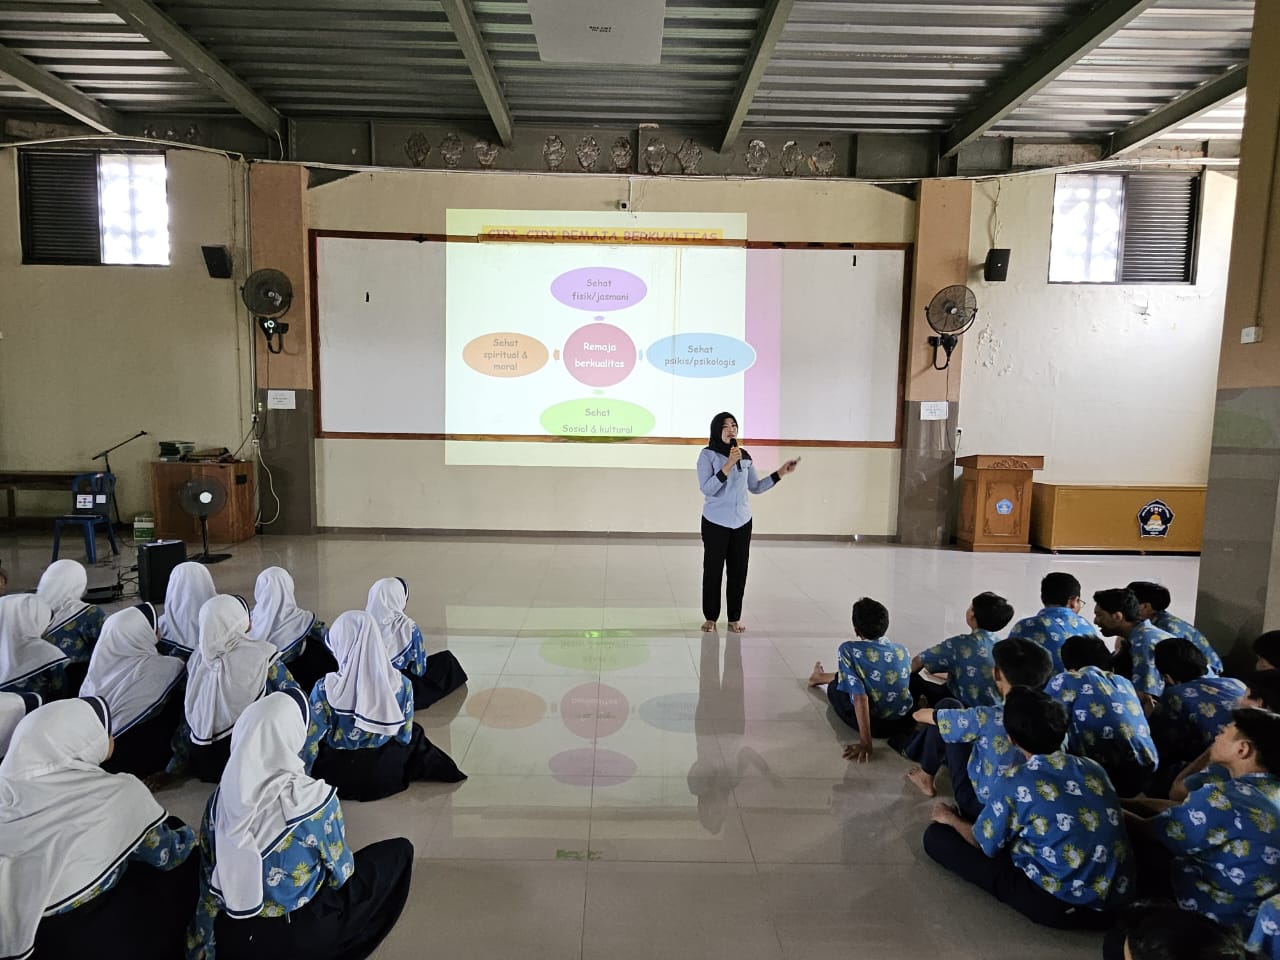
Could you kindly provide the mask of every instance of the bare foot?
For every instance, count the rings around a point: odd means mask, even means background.
[[[930,775],[918,766],[916,766],[907,771],[906,778],[914,785],[927,797],[932,798],[936,796],[936,791],[934,783],[934,777]]]
[[[819,661],[815,663],[813,671],[807,681],[809,686],[817,686],[827,682],[826,675],[822,662]]]
[[[711,620],[706,620],[702,625],[701,630],[704,632],[715,632],[717,628],[716,626],[716,622]]]
[[[180,778],[178,776],[162,771],[150,775],[143,780],[144,785],[153,792],[163,790],[170,786],[174,785]]]
[[[728,629],[734,633],[745,633],[747,628],[742,621],[733,621],[728,624]]]

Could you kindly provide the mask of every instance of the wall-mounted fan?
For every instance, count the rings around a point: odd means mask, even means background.
[[[928,344],[934,348],[933,367],[937,370],[946,370],[949,366],[951,356],[960,336],[974,323],[977,311],[976,295],[965,285],[953,285],[944,288],[935,295],[925,309],[928,322],[937,335],[928,338]],[[946,360],[942,366],[937,365],[937,354],[939,347],[944,351]]]
[[[190,515],[199,518],[201,533],[202,551],[199,555],[188,558],[192,561],[207,564],[217,563],[230,558],[230,553],[210,554],[208,542],[208,518],[220,512],[227,502],[227,493],[221,482],[212,477],[196,477],[186,482],[181,489],[179,498],[182,509]]]
[[[282,335],[288,331],[289,325],[278,320],[289,311],[292,300],[291,282],[283,272],[273,269],[261,269],[251,273],[241,289],[242,299],[255,318],[267,341],[268,350],[275,355],[283,351]]]

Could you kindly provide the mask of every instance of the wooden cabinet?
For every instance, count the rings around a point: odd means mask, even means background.
[[[960,458],[956,463],[963,468],[957,535],[957,542],[963,549],[982,552],[1029,552],[1032,472],[1043,467],[1043,456],[1001,455],[976,455]]]
[[[1175,486],[1071,485],[1034,483],[1032,500],[1032,543],[1050,550],[1165,552],[1200,552],[1207,489],[1202,486]]]
[[[238,461],[230,463],[199,463],[154,461],[151,465],[151,481],[156,533],[157,539],[180,539],[190,543],[200,543],[200,524],[198,518],[185,513],[180,502],[180,491],[189,480],[199,477],[210,477],[221,483],[227,493],[227,503],[218,513],[208,518],[209,543],[225,544],[239,542],[253,537],[255,533],[254,480],[254,464],[250,461]]]

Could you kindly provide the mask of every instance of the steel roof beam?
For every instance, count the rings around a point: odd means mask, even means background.
[[[261,130],[273,136],[281,134],[283,122],[281,114],[211,53],[194,39],[177,23],[148,0],[99,0],[102,6],[117,16],[190,73],[200,82],[218,95]]]
[[[769,0],[761,15],[753,43],[732,101],[732,105],[720,148],[721,154],[732,147],[740,132],[759,86],[794,5],[794,0]]]
[[[505,147],[511,147],[513,142],[513,125],[511,114],[494,67],[487,50],[477,21],[469,0],[441,0],[444,11],[494,125],[498,138]]]
[[[1017,68],[971,111],[950,128],[942,139],[941,152],[942,157],[951,156],[963,146],[979,137],[1083,57],[1096,48],[1153,4],[1156,0],[1103,0],[1030,59]]]
[[[119,113],[91,98],[37,64],[0,45],[0,74],[7,77],[18,86],[38,97],[57,109],[103,133],[116,133],[121,129],[122,119]]]
[[[1106,156],[1116,156],[1134,150],[1161,136],[1172,127],[1199,117],[1239,94],[1247,86],[1247,63],[1234,67],[1218,77],[1195,88],[1130,125],[1112,134]]]

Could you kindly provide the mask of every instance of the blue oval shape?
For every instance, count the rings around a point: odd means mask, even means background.
[[[645,351],[645,356],[653,366],[672,375],[693,378],[710,378],[731,376],[745,372],[754,364],[756,357],[755,349],[744,341],[717,333],[683,333],[659,339]]]
[[[607,267],[587,267],[569,271],[556,278],[551,284],[550,291],[555,298],[568,307],[593,312],[621,310],[641,302],[647,294],[647,286],[640,277],[625,270]]]

